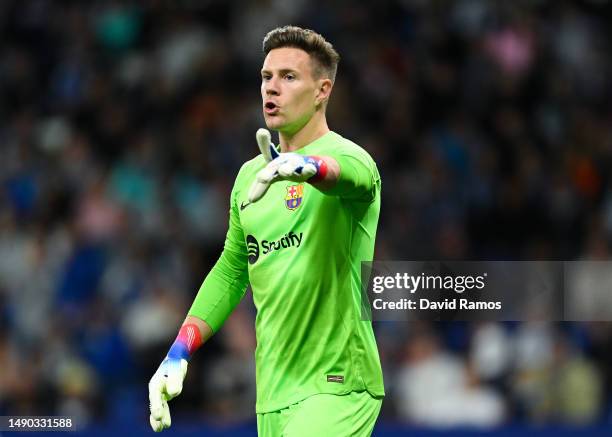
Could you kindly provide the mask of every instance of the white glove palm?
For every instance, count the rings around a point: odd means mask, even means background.
[[[278,180],[287,180],[297,182],[303,182],[309,179],[317,173],[317,168],[312,159],[312,158],[295,153],[278,153],[271,141],[270,133],[265,129],[258,129],[256,136],[259,148],[268,164],[261,170],[257,173],[255,182],[251,185],[248,196],[249,202],[255,202],[261,198],[265,194],[272,183]]]
[[[185,359],[173,359],[165,358],[149,382],[150,422],[152,428],[156,433],[170,427],[171,423],[170,410],[169,412],[168,401],[179,395],[181,393],[185,376],[187,371],[188,363]]]

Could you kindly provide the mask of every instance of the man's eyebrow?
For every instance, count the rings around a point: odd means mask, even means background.
[[[289,68],[283,68],[277,71],[282,75],[284,74],[289,73],[297,73],[297,70],[296,70]],[[273,73],[271,71],[266,69],[262,69],[261,72],[262,76],[264,74],[269,74]]]

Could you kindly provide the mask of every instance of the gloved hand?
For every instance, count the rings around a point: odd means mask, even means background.
[[[270,132],[265,129],[259,129],[256,134],[257,142],[261,152],[268,164],[256,174],[256,179],[251,186],[249,191],[248,198],[248,202],[255,202],[263,197],[272,183],[279,180],[287,180],[295,182],[303,182],[313,178],[320,177],[326,170],[325,162],[321,158],[314,156],[306,156],[295,153],[279,153],[271,142]]]
[[[148,386],[149,390],[150,412],[150,423],[152,428],[156,433],[170,427],[171,423],[171,418],[168,403],[168,401],[179,395],[182,391],[183,381],[187,372],[188,362],[182,358],[174,358],[166,357],[161,364],[151,379]]]

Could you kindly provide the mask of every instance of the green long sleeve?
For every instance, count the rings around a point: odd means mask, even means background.
[[[243,297],[248,283],[247,252],[243,231],[240,223],[236,201],[236,190],[233,190],[230,202],[229,227],[226,237],[223,252],[203,282],[191,307],[188,314],[204,320],[212,329],[216,333]]]

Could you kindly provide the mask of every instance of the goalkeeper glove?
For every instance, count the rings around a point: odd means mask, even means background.
[[[149,382],[150,420],[151,427],[156,433],[170,427],[171,423],[170,410],[169,412],[168,401],[179,395],[182,391],[183,381],[186,375],[189,359],[195,350],[202,344],[201,335],[198,327],[194,324],[187,324],[182,326],[176,339],[163,361]]]
[[[324,160],[316,156],[306,156],[295,153],[278,153],[271,141],[270,132],[265,129],[258,129],[256,136],[258,145],[268,165],[257,173],[255,182],[250,187],[248,198],[249,202],[255,202],[264,196],[270,185],[274,182],[280,180],[287,180],[295,182],[302,182],[306,181],[315,182],[324,178],[327,172],[327,165]]]

